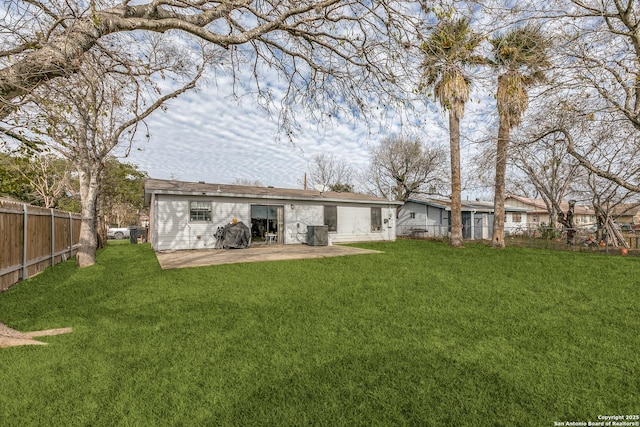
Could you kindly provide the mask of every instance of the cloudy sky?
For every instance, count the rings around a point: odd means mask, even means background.
[[[256,105],[254,97],[246,96],[239,100],[232,97],[230,77],[221,77],[213,84],[204,85],[196,92],[189,92],[169,102],[167,112],[157,111],[147,121],[150,138],[146,140],[144,131],[140,131],[128,158],[122,160],[135,164],[153,178],[214,183],[234,183],[238,180],[259,182],[263,185],[286,188],[302,188],[305,172],[309,171],[313,156],[318,153],[333,154],[337,159],[344,160],[358,170],[366,168],[369,162],[369,150],[384,137],[402,130],[419,134],[426,143],[448,145],[447,120],[437,105],[428,105],[426,114],[417,125],[409,125],[398,117],[385,118],[384,122],[354,122],[349,120],[318,123],[306,118],[308,114],[301,110],[297,116],[301,129],[290,140],[278,137],[277,115],[273,117]],[[468,154],[472,148],[463,144],[463,155]],[[473,117],[473,105],[467,116]]]
[[[288,188],[302,188],[305,172],[309,172],[314,155],[321,153],[329,154],[348,163],[358,172],[367,168],[371,148],[379,144],[380,140],[393,134],[403,133],[417,135],[427,144],[448,146],[448,118],[438,105],[421,100],[415,107],[420,113],[417,119],[407,117],[406,111],[385,112],[385,117],[375,118],[369,123],[348,118],[318,123],[308,118],[310,113],[301,109],[296,117],[301,129],[290,138],[278,138],[278,110],[271,115],[256,105],[256,97],[244,94],[257,92],[251,75],[244,76],[236,69],[235,80],[224,68],[222,59],[217,70],[212,70],[207,82],[199,85],[199,90],[190,92],[170,101],[166,112],[158,111],[146,120],[150,137],[145,139],[145,131],[139,131],[129,156],[125,161],[135,164],[153,178],[228,184],[240,181],[259,182],[263,185]],[[465,117],[461,124],[463,167],[463,176],[471,171],[467,163],[478,147],[472,143],[486,137],[486,129],[491,127],[481,109],[495,103],[492,96],[473,94],[473,102],[467,103]],[[268,68],[259,71],[260,84],[274,94],[274,105],[278,105],[279,98],[284,95],[288,88],[276,72]],[[414,91],[414,85],[407,78],[407,92]],[[239,100],[233,96],[233,87],[242,96]]]

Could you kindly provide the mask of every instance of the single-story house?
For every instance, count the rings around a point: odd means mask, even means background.
[[[609,214],[616,223],[620,225],[640,224],[640,211],[638,203],[626,203],[614,206],[609,212]]]
[[[451,213],[451,201],[442,199],[421,199],[415,198],[407,201],[400,210],[397,221],[397,236],[424,235],[430,237],[441,237],[448,236]],[[491,239],[494,217],[494,209],[493,202],[485,201],[471,201],[462,201],[462,216],[463,238],[467,240],[482,239]],[[527,209],[517,207],[505,206],[505,235],[522,233],[526,230],[527,216]]]
[[[513,195],[507,195],[505,198],[505,207],[517,207],[526,209],[529,213],[529,221],[526,222],[526,227],[531,230],[536,230],[542,223],[546,224],[550,223],[548,210],[546,205],[542,199],[534,199]],[[577,227],[589,227],[596,225],[596,216],[593,208],[582,205],[576,205],[574,208],[574,222]],[[568,210],[569,206],[568,202],[564,201],[559,205],[565,215]]]
[[[250,228],[252,244],[296,244],[307,243],[307,237],[317,229],[328,233],[328,244],[361,241],[392,241],[396,240],[395,215],[399,202],[362,194],[266,187],[187,182],[171,180],[147,179],[145,183],[145,205],[149,207],[149,239],[155,251],[211,248],[215,247],[217,229],[233,222],[242,222]]]
[[[450,203],[444,200],[430,199],[409,199],[404,204],[398,213],[397,222],[397,230],[396,232],[398,236],[415,236],[438,237],[443,237],[448,235],[449,227],[449,213],[446,211]]]

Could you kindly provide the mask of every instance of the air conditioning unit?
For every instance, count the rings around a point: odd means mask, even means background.
[[[307,244],[311,246],[328,246],[328,225],[315,225],[313,226],[307,226]]]

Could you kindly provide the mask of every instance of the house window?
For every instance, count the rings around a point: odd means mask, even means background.
[[[415,219],[416,217],[416,213],[414,212],[410,212],[409,214],[409,218],[411,219]]]
[[[190,221],[211,221],[211,202],[203,201],[190,201]]]
[[[324,206],[324,225],[328,225],[328,232],[337,232],[337,206]]]
[[[379,207],[372,207],[371,210],[371,231],[380,231],[382,227],[382,217],[381,208]]]
[[[521,214],[522,213],[512,213],[512,222],[516,223],[520,223],[522,221]]]

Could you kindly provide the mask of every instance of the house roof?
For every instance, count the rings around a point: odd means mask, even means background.
[[[492,213],[494,210],[494,203],[489,201],[474,200],[476,201],[462,200],[462,211],[471,211]],[[445,199],[412,198],[408,200],[411,202],[437,207],[447,210],[451,210],[451,200]],[[522,208],[510,206],[505,206],[505,211],[510,212],[527,212],[527,208]]]
[[[634,216],[640,212],[639,203],[629,203],[627,204],[619,204],[613,207],[610,211],[610,215],[614,217],[623,216]]]
[[[425,205],[446,209],[450,208],[451,203],[450,200],[439,199],[421,198],[411,198],[406,202],[410,202]]]
[[[545,202],[541,199],[534,199],[521,196],[513,195],[506,195],[505,200],[512,199],[529,206],[528,211],[532,213],[542,213],[546,214],[548,211]],[[574,214],[589,215],[595,215],[595,211],[590,207],[582,205],[576,205],[574,208]],[[569,208],[569,204],[567,201],[563,201],[559,204],[562,211],[566,213]]]
[[[172,180],[146,179],[145,184],[145,205],[150,204],[151,194],[163,194],[220,197],[271,199],[298,201],[315,201],[324,203],[331,202],[342,202],[372,204],[403,205],[401,201],[390,201],[384,198],[363,194],[344,192],[334,192],[330,191],[321,193],[314,190],[309,190],[251,186],[219,184],[200,182],[189,182]]]
[[[526,205],[530,206],[530,211],[534,211],[537,210],[546,212],[547,210],[545,203],[542,199],[534,199],[510,194],[505,197],[505,201],[512,199]]]

